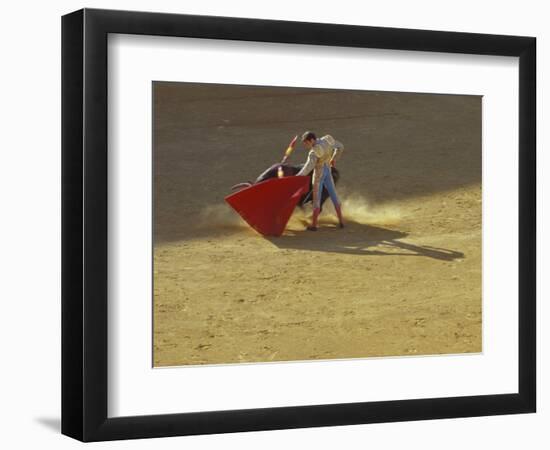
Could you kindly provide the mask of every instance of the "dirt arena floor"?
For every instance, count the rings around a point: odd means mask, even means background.
[[[172,83],[154,83],[154,320],[153,365],[162,366],[481,352],[482,348],[481,249],[481,97],[466,96],[250,87]],[[290,139],[308,128],[320,135],[329,133],[346,145],[338,167],[342,176],[337,187],[348,226],[338,230],[332,208],[327,206],[321,216],[321,228],[316,234],[304,230],[312,210],[296,211],[283,237],[266,239],[249,228],[223,201],[233,184],[254,179],[267,167],[280,160]],[[290,162],[303,163],[308,152],[298,146]]]

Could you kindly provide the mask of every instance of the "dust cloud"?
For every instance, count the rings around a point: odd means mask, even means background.
[[[229,231],[247,230],[248,226],[244,220],[226,204],[216,204],[207,206],[199,213],[198,219],[195,223],[195,227],[205,230],[218,230],[225,229]]]
[[[342,196],[342,209],[345,221],[366,225],[395,225],[399,223],[402,214],[397,204],[371,204],[364,196],[357,194]],[[220,204],[206,206],[200,213],[198,219],[195,223],[195,227],[204,230],[221,231],[225,230],[232,232],[246,231],[249,227],[239,215],[226,204]],[[305,229],[311,220],[311,205],[307,205],[303,208],[297,207],[288,222],[287,229],[297,231]],[[319,219],[320,225],[337,225],[338,221],[334,208],[331,202],[327,200]]]

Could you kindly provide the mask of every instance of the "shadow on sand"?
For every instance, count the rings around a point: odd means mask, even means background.
[[[292,231],[280,237],[272,237],[266,238],[278,248],[328,252],[357,255],[388,256],[421,256],[446,261],[451,261],[464,258],[464,254],[458,251],[425,245],[421,246],[405,242],[400,240],[407,237],[409,233],[368,225],[349,222],[343,230],[333,226],[321,226],[317,232],[303,231]],[[380,250],[380,247],[387,248],[387,251]]]

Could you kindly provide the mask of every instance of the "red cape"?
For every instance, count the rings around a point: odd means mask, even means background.
[[[308,176],[290,176],[281,178],[273,178],[256,184],[225,197],[225,201],[252,227],[261,234],[267,236],[280,236],[283,232],[293,211],[301,197],[308,191],[310,180]]]

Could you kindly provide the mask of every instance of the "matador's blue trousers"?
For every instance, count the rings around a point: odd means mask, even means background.
[[[322,197],[323,187],[326,187],[330,197],[335,207],[340,207],[340,202],[337,195],[330,167],[326,164],[323,164],[322,172],[317,186],[313,185],[313,208],[320,208],[321,199]]]

